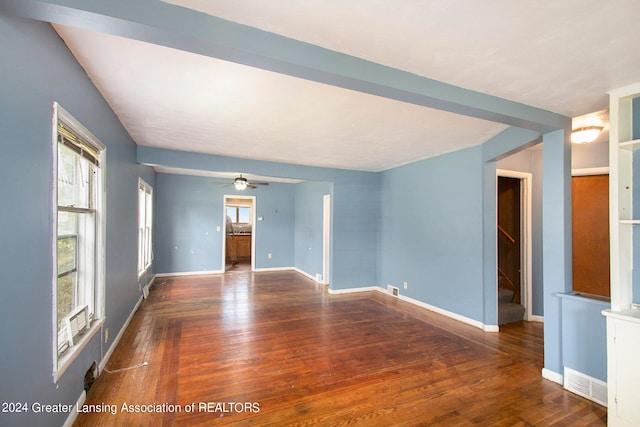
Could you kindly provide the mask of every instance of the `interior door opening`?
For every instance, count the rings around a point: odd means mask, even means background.
[[[255,196],[225,196],[224,203],[225,231],[225,237],[223,240],[223,262],[225,272],[234,271],[253,271],[255,268],[254,252],[255,252]]]
[[[499,170],[497,181],[497,247],[498,251],[497,266],[498,287],[497,291],[498,307],[498,326],[523,320],[528,320],[532,317],[531,308],[531,199],[531,174],[527,173]]]

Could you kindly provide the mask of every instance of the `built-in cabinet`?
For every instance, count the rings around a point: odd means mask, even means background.
[[[611,273],[611,309],[603,312],[607,319],[607,372],[608,394],[608,422],[610,426],[636,426],[640,425],[640,356],[640,308],[634,303],[640,295],[634,296],[634,263],[636,257],[640,260],[640,250],[634,258],[634,242],[640,243],[640,192],[636,197],[638,205],[634,210],[634,192],[640,191],[640,183],[634,191],[634,169],[639,168],[637,176],[640,177],[640,158],[635,154],[640,152],[640,83],[633,85],[615,90],[610,92],[610,203]]]

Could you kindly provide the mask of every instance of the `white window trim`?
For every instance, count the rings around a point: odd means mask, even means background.
[[[52,374],[53,382],[57,383],[67,369],[103,326],[105,319],[105,247],[106,225],[105,217],[106,195],[106,147],[87,129],[56,102],[54,101],[52,119],[52,158],[53,162],[52,191],[52,309],[52,357],[53,365]],[[99,195],[96,210],[97,233],[96,258],[96,276],[94,316],[89,329],[76,344],[59,357],[58,352],[57,291],[57,234],[58,200],[57,196],[58,178],[58,132],[57,128],[59,120],[69,126],[80,136],[96,148],[99,152],[100,172],[98,176],[97,188]]]
[[[147,183],[141,178],[139,178],[138,185],[138,198],[141,187],[145,190],[145,197],[148,192],[151,198],[151,223],[149,233],[149,258],[142,268],[138,268],[138,278],[142,277],[147,271],[153,263],[153,218],[154,214],[153,191],[153,187]],[[140,248],[140,234],[138,237],[138,256],[139,258],[141,253]],[[146,211],[147,207],[145,204],[145,220],[147,217],[147,213]],[[140,212],[138,212],[138,218],[140,218]],[[140,265],[140,261],[138,258],[138,266]],[[138,231],[140,228],[140,224],[138,224]],[[138,201],[138,207],[139,205],[139,199]]]
[[[234,204],[230,204],[226,206],[227,210],[229,208],[235,208],[236,210],[236,219],[232,218],[232,222],[233,224],[242,225],[252,224],[252,210],[250,205],[243,205],[235,203]],[[239,209],[243,209],[241,208],[248,209],[249,211],[249,218],[247,222],[239,222]]]

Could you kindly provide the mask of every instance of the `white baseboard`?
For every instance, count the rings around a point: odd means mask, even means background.
[[[327,285],[327,284],[321,281],[318,281],[317,278],[306,272],[298,268],[295,268],[294,266],[293,270],[299,273],[312,280],[316,283],[322,285]]]
[[[398,295],[397,298],[420,307],[434,312],[481,329],[487,332],[498,332],[499,330],[498,325],[486,325],[483,323],[473,319],[458,314],[423,302],[403,295]],[[391,296],[385,289],[379,286],[367,286],[369,287],[352,288],[335,290],[333,289],[328,289],[329,294],[334,294],[334,295],[358,292],[377,291],[387,295]]]
[[[403,295],[399,295],[399,298],[405,301],[409,302],[418,306],[453,319],[470,325],[478,328],[483,330],[487,332],[498,332],[498,328],[497,325],[486,325],[479,321],[458,314],[420,301]]]
[[[149,298],[148,297],[151,285],[153,284],[157,276],[154,274],[147,283],[143,286],[142,291],[143,298],[145,299]]]
[[[156,278],[178,276],[193,276],[204,275],[219,274],[223,274],[226,272],[223,270],[212,270],[210,271],[200,271],[186,272],[164,273],[159,273],[154,276],[154,280]],[[315,277],[307,273],[302,270],[295,267],[265,267],[263,268],[256,268],[252,271],[257,272],[269,272],[290,271],[294,271],[299,273],[309,278],[315,282],[321,284],[325,284],[317,281]],[[154,282],[152,279],[150,283]]]
[[[204,275],[221,274],[226,272],[223,270],[211,270],[209,271],[197,271],[185,272],[163,273],[158,273],[153,277],[157,278],[161,277],[184,276],[193,276]]]
[[[295,267],[268,267],[266,268],[256,268],[255,267],[254,272],[269,272],[288,271],[295,271]]]
[[[541,373],[543,378],[554,382],[561,385],[564,385],[563,382],[564,379],[562,374],[557,373],[546,368],[543,368]]]
[[[345,289],[341,289],[335,290],[328,287],[328,293],[334,295],[346,294],[351,293],[361,292],[378,291],[387,294],[387,293],[382,287],[376,286],[371,286],[367,287],[351,288]]]
[[[83,405],[86,399],[86,392],[83,390],[75,405],[71,411],[70,412],[63,425],[63,427],[72,427],[72,426],[77,418],[78,414],[78,413],[77,409]]]
[[[137,311],[143,300],[142,296],[141,296],[123,325],[115,338],[107,351],[104,355],[99,365],[99,372],[102,373],[104,368],[108,362],[116,347],[130,323],[133,317]]]
[[[529,315],[528,321],[533,321],[537,322],[544,323],[544,317],[539,315],[531,315],[530,317]]]
[[[163,273],[157,273],[154,278],[172,277],[185,276],[196,276],[218,274],[223,274],[227,271],[223,270],[211,270],[209,271],[199,271],[185,272]],[[304,275],[310,277],[310,276],[300,270],[293,267],[274,267],[272,268],[256,268],[252,271],[257,272],[265,272],[288,271],[295,271],[299,272]],[[315,278],[311,278],[315,281]]]

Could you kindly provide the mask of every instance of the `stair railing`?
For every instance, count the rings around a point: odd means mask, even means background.
[[[514,284],[500,268],[498,268],[498,274],[504,279],[503,281],[503,285],[506,281],[506,287],[513,290],[514,291],[514,295],[513,302],[517,303],[519,304],[521,300],[521,295],[519,287]]]
[[[508,240],[513,244],[517,243],[516,242],[516,240],[505,230],[499,225],[497,226],[500,233]]]

